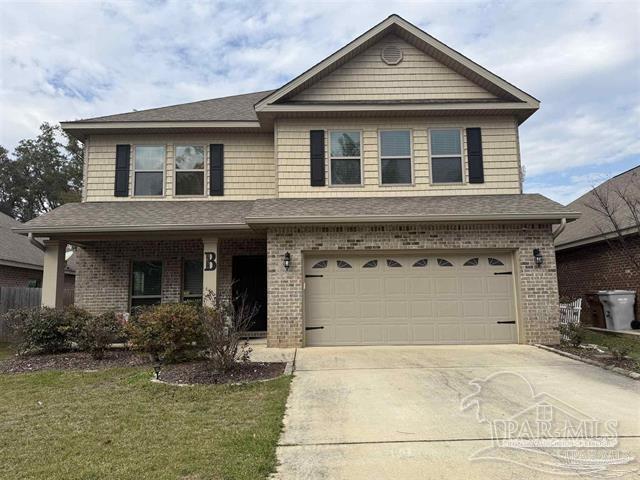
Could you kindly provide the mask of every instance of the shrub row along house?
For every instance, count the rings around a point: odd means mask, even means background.
[[[58,306],[64,245],[78,245],[77,304],[94,312],[112,309],[127,311],[134,306],[199,298],[208,288],[222,295],[244,292],[264,306],[254,328],[267,332],[268,346],[388,344],[555,342],[558,298],[552,224],[577,218],[578,214],[538,194],[523,194],[517,127],[538,109],[539,101],[394,14],[288,83],[275,90],[63,123],[64,130],[86,144],[84,197],[82,203],[67,204],[20,227],[19,232],[48,237],[45,265],[45,303]]]

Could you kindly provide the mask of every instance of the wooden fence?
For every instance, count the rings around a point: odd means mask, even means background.
[[[0,287],[0,341],[8,341],[10,336],[10,332],[5,320],[2,318],[1,314],[13,309],[19,308],[38,307],[41,303],[42,288],[14,287]],[[64,290],[63,300],[64,306],[74,304],[74,288]]]

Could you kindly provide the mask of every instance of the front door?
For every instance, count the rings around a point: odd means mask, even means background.
[[[246,294],[248,302],[255,302],[259,309],[250,331],[267,331],[267,260],[265,255],[248,255],[246,256],[234,256],[232,263],[232,272],[233,284],[232,291],[234,299]]]

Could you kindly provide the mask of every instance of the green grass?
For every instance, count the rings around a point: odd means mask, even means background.
[[[590,330],[585,330],[585,338],[583,343],[590,344],[595,344],[601,346],[608,347],[611,345],[624,345],[630,347],[629,356],[640,362],[640,337],[623,336],[619,334],[611,333],[602,333]]]
[[[39,373],[0,376],[0,456],[3,466],[0,470],[0,478],[19,480],[45,480],[152,479],[156,480],[253,479],[265,478],[276,467],[275,449],[279,434],[290,381],[288,377],[243,386],[212,386],[176,387],[150,383],[150,369],[129,368],[108,370],[92,373],[51,371]]]

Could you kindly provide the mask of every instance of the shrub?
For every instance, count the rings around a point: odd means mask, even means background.
[[[569,345],[576,348],[580,346],[585,340],[586,332],[585,328],[579,324],[571,323],[562,324],[554,328],[559,331],[561,336],[560,338],[561,344],[565,345]]]
[[[155,358],[159,358],[170,362],[187,358],[189,352],[193,350],[193,346],[201,340],[202,334],[200,308],[192,305],[182,303],[172,303],[159,305],[143,309],[131,316],[126,328],[131,344],[135,349],[149,354]]]
[[[63,309],[56,309],[45,307],[39,307],[28,309],[19,309],[8,312],[5,316],[19,340],[18,352],[23,353],[56,353],[71,350],[73,343],[78,340],[78,335],[83,323],[92,317],[85,311],[75,307],[70,307]]]
[[[83,326],[79,334],[78,343],[80,349],[86,351],[90,352],[95,359],[102,359],[107,348],[113,343],[122,338],[123,329],[123,325],[115,312],[110,311],[88,319]]]
[[[602,346],[606,347],[615,360],[620,361],[624,360],[630,354],[633,349],[633,344],[629,341],[625,339],[615,336],[611,336],[603,339],[600,343]]]
[[[233,368],[237,362],[248,362],[251,351],[247,340],[243,338],[244,333],[249,329],[259,309],[255,304],[248,302],[246,296],[239,297],[234,304],[230,300],[218,299],[210,290],[205,297],[207,305],[214,305],[214,307],[203,307],[202,312],[203,341],[210,361],[215,369],[221,371],[227,371]]]

